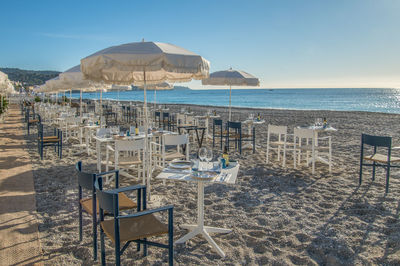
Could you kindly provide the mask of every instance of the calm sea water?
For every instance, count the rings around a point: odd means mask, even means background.
[[[395,113],[400,114],[400,89],[358,89],[352,88],[350,89],[274,89],[276,90],[262,89],[232,90],[232,106],[245,107],[283,109],[314,110],[362,111],[374,112]],[[179,103],[205,105],[225,106],[229,106],[229,89],[225,90],[185,90],[157,91],[156,99],[158,103]],[[103,99],[111,99],[128,100],[143,101],[143,91],[123,91],[119,92],[109,92],[103,93]],[[99,93],[83,93],[83,99],[92,99],[99,98]],[[154,91],[148,91],[147,98],[149,102],[154,102]],[[73,98],[79,98],[79,93],[73,93]]]

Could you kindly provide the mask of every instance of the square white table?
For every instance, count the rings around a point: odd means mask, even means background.
[[[176,241],[175,244],[183,243],[192,238],[200,234],[206,239],[213,248],[215,248],[219,255],[223,257],[226,255],[219,246],[215,242],[208,233],[228,233],[232,231],[231,229],[220,228],[207,226],[204,225],[204,187],[206,184],[221,183],[230,184],[234,184],[236,180],[240,166],[239,163],[231,162],[230,166],[226,169],[222,169],[221,173],[213,180],[205,181],[197,179],[193,179],[191,176],[191,170],[179,170],[166,168],[155,178],[166,180],[182,181],[191,182],[197,182],[198,188],[198,192],[197,203],[198,207],[197,216],[197,224],[191,225],[182,225],[183,228],[190,230],[190,232],[181,238]]]

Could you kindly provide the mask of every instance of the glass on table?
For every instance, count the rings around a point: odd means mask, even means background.
[[[202,162],[206,159],[207,155],[207,149],[204,147],[203,147],[199,149],[198,156],[200,160],[199,165],[199,170],[201,170]]]

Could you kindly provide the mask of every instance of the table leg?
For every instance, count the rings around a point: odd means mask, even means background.
[[[204,226],[204,182],[198,182],[198,196],[197,225],[182,225],[182,227],[191,230],[188,234],[185,235],[181,238],[176,241],[175,244],[179,244],[183,243],[192,238],[200,234],[206,239],[213,248],[215,248],[218,254],[224,258],[225,254],[219,246],[215,242],[208,233],[228,233],[232,231],[229,229],[220,228]]]

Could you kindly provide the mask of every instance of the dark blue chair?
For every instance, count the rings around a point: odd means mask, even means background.
[[[101,259],[102,265],[106,264],[104,237],[105,234],[111,239],[115,246],[115,255],[116,265],[120,266],[121,262],[120,257],[132,241],[143,245],[144,256],[147,256],[147,245],[151,245],[168,249],[169,257],[169,265],[173,265],[173,206],[166,206],[148,210],[146,208],[146,188],[143,189],[143,209],[137,213],[124,215],[120,213],[118,193],[138,189],[138,186],[129,187],[111,190],[106,191],[102,189],[102,180],[98,178],[95,184],[97,197],[100,209],[100,226],[101,248]],[[165,235],[168,234],[168,244],[164,244],[156,242],[148,241],[147,238],[155,236]],[[153,214],[164,211],[168,211],[168,225],[163,223]],[[113,215],[113,219],[104,220],[104,210]],[[124,243],[121,248],[121,243]],[[141,248],[138,245],[138,250]]]
[[[213,148],[215,145],[215,139],[219,137],[220,139],[220,148],[222,151],[223,139],[224,135],[223,134],[223,123],[222,119],[213,119]]]
[[[383,136],[377,136],[362,134],[361,143],[360,165],[359,180],[360,186],[362,182],[363,166],[372,166],[372,180],[375,180],[375,171],[376,167],[381,167],[386,168],[386,193],[388,193],[389,189],[390,168],[399,168],[400,165],[393,165],[392,163],[400,163],[400,158],[398,157],[391,156],[392,146],[392,138]],[[373,147],[373,153],[369,155],[364,155],[365,151],[364,150],[366,145]],[[379,147],[386,148],[388,154],[383,154],[377,153],[377,148]]]
[[[104,175],[113,174],[115,175],[115,188],[118,188],[119,184],[119,171],[117,170],[107,172],[99,173],[88,173],[82,171],[82,163],[80,160],[76,165],[76,169],[78,181],[78,195],[79,217],[79,241],[82,241],[83,237],[82,231],[83,225],[82,217],[83,211],[87,212],[92,218],[93,236],[93,254],[94,260],[97,260],[97,216],[99,213],[99,209],[96,198],[95,187],[94,185],[96,180],[103,177]],[[137,204],[127,197],[125,193],[121,192],[118,196],[119,202],[119,208],[122,210],[127,210],[136,208],[140,211],[140,207]],[[90,191],[90,197],[83,198],[83,189]],[[140,190],[145,188],[143,185],[140,189],[138,186],[138,198],[140,202]]]
[[[45,147],[54,147],[55,150],[60,158],[61,160],[62,156],[62,131],[56,128],[54,128],[54,134],[49,136],[45,136],[44,127],[42,123],[38,123],[37,125],[38,131],[38,139],[37,137],[38,144],[38,151],[40,155],[41,159],[43,159],[43,151]]]
[[[39,117],[40,116],[35,114],[34,110],[33,108],[31,113],[31,108],[27,108],[25,114],[25,121],[27,124],[27,131],[29,136],[30,134],[30,129],[31,127],[36,125],[41,122]]]
[[[238,149],[240,154],[242,153],[242,142],[249,141],[247,142],[252,142],[253,148],[253,153],[255,153],[255,127],[253,127],[251,135],[242,133],[242,126],[241,122],[236,122],[228,121],[226,125],[226,144],[229,151],[229,145],[232,140],[235,144],[235,148]]]
[[[155,111],[155,121],[154,119],[155,126],[158,122],[158,126],[161,127],[161,112],[159,111]]]
[[[169,113],[167,112],[163,112],[162,115],[162,121],[163,129],[166,129],[171,130],[171,121],[170,117],[171,118]]]

